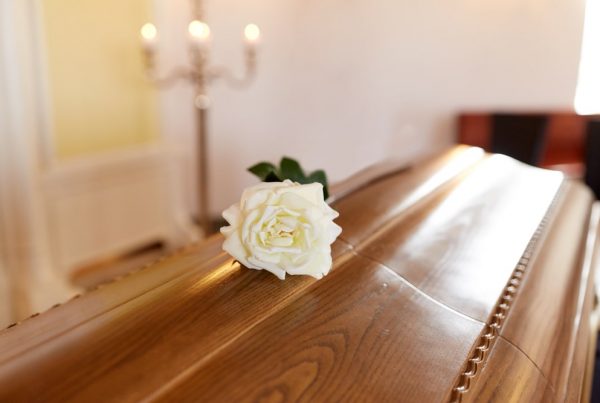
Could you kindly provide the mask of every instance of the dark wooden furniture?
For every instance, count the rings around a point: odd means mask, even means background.
[[[308,401],[435,402],[439,401],[502,402],[585,401],[589,383],[589,352],[594,351],[594,273],[598,265],[598,211],[588,188],[565,179],[561,173],[526,166],[507,157],[485,154],[478,148],[460,147],[403,171],[381,177],[351,192],[352,180],[333,190],[343,232],[333,249],[334,270],[322,280],[295,276],[282,281],[267,273],[244,269],[221,251],[221,236],[189,247],[150,266],[0,332],[0,401],[82,401],[212,401],[235,402]]]
[[[541,114],[524,115],[504,114],[492,114],[492,127],[491,152],[507,155],[525,163],[536,166],[540,164],[543,154],[545,146],[545,136],[548,120],[546,116]]]
[[[600,198],[600,121],[597,117],[593,120],[590,120],[587,127],[586,155],[585,162],[586,160],[585,182],[594,192],[597,198]]]
[[[584,167],[587,117],[578,115],[573,112],[565,111],[539,112],[532,111],[530,112],[505,112],[496,114],[527,117],[536,116],[544,116],[548,119],[544,137],[544,147],[539,163],[535,165],[547,168],[560,170],[572,177],[584,177]],[[490,112],[466,112],[459,114],[457,122],[457,143],[479,146],[488,152],[493,150],[492,144],[494,113]]]

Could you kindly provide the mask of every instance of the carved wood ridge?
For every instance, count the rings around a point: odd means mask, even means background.
[[[517,296],[522,281],[530,265],[533,256],[550,219],[554,213],[565,188],[565,182],[563,182],[549,206],[546,213],[538,225],[517,265],[513,271],[481,333],[470,353],[452,389],[449,401],[451,403],[460,403],[463,397],[471,388],[471,384],[475,381],[480,369],[484,366],[496,341],[500,335],[500,331],[514,300]]]

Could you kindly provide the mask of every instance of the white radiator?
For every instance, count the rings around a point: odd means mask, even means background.
[[[152,242],[161,241],[169,243],[177,239],[174,206],[170,196],[171,192],[167,175],[166,154],[158,148],[144,148],[116,152],[70,161],[50,170],[43,178],[52,252],[56,267],[61,271],[69,273],[73,268],[127,252]]]

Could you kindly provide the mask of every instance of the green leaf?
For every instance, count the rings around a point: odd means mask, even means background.
[[[265,181],[269,174],[275,174],[277,177],[277,168],[272,163],[266,162],[260,162],[248,168],[247,170],[258,177],[261,181]]]
[[[288,157],[281,158],[279,170],[274,164],[267,162],[260,162],[248,168],[248,171],[254,174],[263,182],[280,182],[286,179],[288,179],[301,184],[308,184],[317,182],[322,184],[323,188],[324,197],[326,200],[329,196],[328,184],[326,175],[323,170],[318,170],[313,172],[307,177],[298,161]]]
[[[325,200],[329,197],[328,184],[326,175],[324,171],[322,170],[318,170],[313,172],[308,176],[309,182],[307,183],[312,183],[317,182],[322,184],[323,186],[323,191]]]
[[[282,179],[289,179],[295,182],[301,183],[305,179],[305,175],[299,163],[295,160],[291,158],[287,157],[283,157],[280,162],[280,175]]]
[[[274,172],[269,172],[263,181],[264,182],[279,182],[283,181],[283,178],[281,178]]]

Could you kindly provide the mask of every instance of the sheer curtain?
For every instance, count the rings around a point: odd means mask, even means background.
[[[35,3],[28,0],[2,0],[0,4],[0,307],[0,326],[22,319],[33,312],[43,310],[63,299],[74,291],[55,273],[50,249],[50,239],[44,218],[44,209],[40,183],[41,172],[44,161],[44,147],[41,130],[40,96],[36,70],[39,66],[35,57]]]

